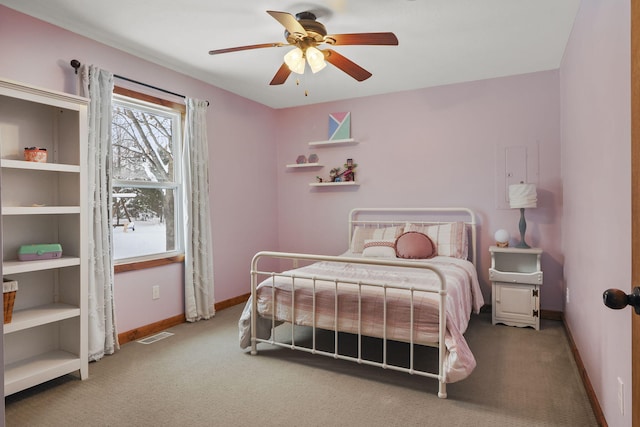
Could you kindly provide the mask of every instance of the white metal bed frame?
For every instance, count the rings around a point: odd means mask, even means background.
[[[251,267],[251,355],[257,355],[257,343],[268,343],[272,345],[330,357],[436,379],[439,381],[438,398],[446,398],[446,376],[444,371],[446,318],[445,304],[447,292],[445,275],[436,267],[427,263],[419,263],[390,259],[379,259],[263,251],[253,257]],[[291,343],[276,341],[275,327],[279,324],[275,317],[276,309],[272,310],[271,321],[272,333],[269,339],[257,338],[257,287],[261,277],[270,276],[274,281],[276,277],[288,277],[292,278],[291,317],[295,322],[295,278],[311,279],[313,284],[312,347],[297,346],[294,334],[295,328],[291,328]],[[342,263],[418,268],[433,271],[438,276],[440,283],[439,289],[433,290],[408,289],[392,285],[349,280],[333,277],[326,277],[293,273],[289,274],[258,270],[259,260],[266,259],[291,259],[296,267],[299,261],[326,261]],[[414,296],[416,292],[438,293],[439,320],[438,341],[427,345],[438,347],[438,372],[429,372],[416,369],[414,365],[414,315]],[[380,227],[384,226],[403,225],[407,222],[418,224],[441,224],[453,221],[428,221],[411,219],[391,220],[358,220],[359,216],[378,212],[387,218],[389,214],[415,214],[432,215],[440,213],[450,215],[462,215],[467,218],[463,221],[470,231],[471,260],[477,269],[476,234],[476,220],[474,212],[466,208],[360,208],[351,210],[349,217],[349,243],[355,226]],[[408,342],[410,351],[408,368],[389,364],[387,360],[387,289],[398,289],[407,292],[410,299],[410,338]],[[383,288],[383,311],[382,362],[362,358],[362,311],[362,287],[374,287]],[[356,285],[358,289],[358,310],[357,357],[339,354],[338,337],[338,291],[340,284]],[[315,287],[317,281],[330,281],[335,283],[334,294],[335,302],[334,325],[334,352],[328,352],[316,348],[316,298]],[[271,286],[272,299],[275,295],[275,286]]]

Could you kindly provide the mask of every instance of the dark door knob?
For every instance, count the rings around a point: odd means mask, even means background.
[[[623,291],[618,289],[609,289],[603,292],[603,301],[606,306],[612,309],[622,309],[629,305],[633,306],[636,314],[640,314],[640,287],[634,287],[634,288],[631,294],[627,294]]]

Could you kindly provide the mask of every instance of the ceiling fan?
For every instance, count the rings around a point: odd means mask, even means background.
[[[282,85],[293,71],[303,75],[305,66],[305,59],[314,73],[322,69],[328,62],[349,75],[358,81],[363,81],[371,77],[371,73],[332,49],[316,49],[319,44],[338,45],[398,45],[398,38],[391,32],[336,34],[328,35],[325,26],[316,20],[316,15],[311,11],[300,12],[294,16],[288,12],[268,11],[266,12],[285,27],[285,35],[286,43],[280,42],[257,44],[209,51],[210,55],[271,47],[293,46],[294,48],[285,55],[283,63],[271,81],[269,85]]]

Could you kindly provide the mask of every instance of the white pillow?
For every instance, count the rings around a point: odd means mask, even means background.
[[[350,249],[354,253],[361,253],[363,252],[365,240],[395,240],[403,231],[403,226],[383,227],[372,227],[356,226],[353,231],[352,239]]]
[[[364,245],[362,253],[363,257],[386,258],[396,258],[395,240],[386,240],[366,239]]]

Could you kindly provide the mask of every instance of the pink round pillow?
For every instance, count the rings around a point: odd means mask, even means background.
[[[395,241],[396,255],[398,258],[413,259],[428,259],[434,257],[436,254],[436,248],[432,240],[426,235],[422,233],[413,231],[402,233]]]

